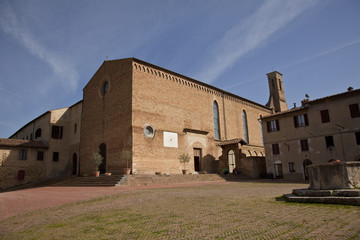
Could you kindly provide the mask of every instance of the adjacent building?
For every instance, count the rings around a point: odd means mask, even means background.
[[[79,153],[82,101],[79,102],[70,107],[52,110],[50,110],[28,123],[11,136],[9,139],[0,139],[0,155],[1,159],[0,170],[0,188],[5,188],[14,185],[22,184],[65,175],[72,174],[76,175],[79,171]]]
[[[266,157],[266,168],[269,175],[275,178],[283,178],[291,180],[305,180],[309,177],[306,169],[307,165],[325,163],[332,159],[338,159],[342,161],[360,161],[360,113],[359,109],[360,101],[360,89],[356,90],[349,88],[348,91],[334,95],[314,100],[306,99],[302,101],[302,106],[287,110],[283,110],[270,115],[262,116],[263,135]]]

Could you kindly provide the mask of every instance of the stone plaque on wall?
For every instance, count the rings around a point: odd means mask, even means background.
[[[178,148],[178,138],[177,133],[171,132],[166,132],[164,131],[163,135],[164,147],[169,147]]]

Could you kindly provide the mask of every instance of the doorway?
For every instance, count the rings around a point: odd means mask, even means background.
[[[72,175],[77,175],[77,154],[75,153],[73,153],[72,164],[73,166],[72,171]]]
[[[308,159],[305,159],[303,162],[303,166],[304,176],[305,180],[308,180],[309,179],[309,175],[308,171],[307,166],[312,165],[312,161]]]
[[[200,172],[201,170],[201,149],[194,148],[194,169],[196,172]]]
[[[282,163],[280,160],[276,160],[274,163],[274,167],[275,177],[276,179],[283,178],[283,174]]]
[[[232,173],[236,166],[235,161],[235,155],[233,150],[230,150],[228,153],[228,158],[229,172]]]
[[[100,153],[100,154],[103,158],[103,162],[102,163],[99,167],[99,170],[101,174],[106,173],[106,147],[107,149],[106,144],[102,143],[102,145],[101,143],[99,147]]]

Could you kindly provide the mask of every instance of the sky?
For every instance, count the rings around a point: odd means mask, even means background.
[[[310,95],[310,100],[346,91],[351,86],[355,89],[360,88],[360,0],[168,0],[0,0],[0,138],[7,138],[27,123],[49,110],[70,106],[82,99],[82,89],[105,60],[109,60],[134,57],[206,83],[261,104],[267,104],[269,91],[266,73],[277,71],[283,74],[284,89],[289,109],[295,102],[299,106],[306,94]]]

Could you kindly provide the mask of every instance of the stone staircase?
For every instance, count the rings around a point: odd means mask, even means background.
[[[83,177],[71,177],[65,180],[50,184],[50,186],[63,186],[72,187],[70,186],[77,187],[112,187],[118,185],[121,181],[123,179],[123,175],[113,175],[109,176],[101,175],[98,177],[93,176]]]
[[[294,189],[292,194],[284,194],[285,199],[290,202],[311,203],[334,204],[342,204],[349,205],[360,206],[360,189],[349,189],[327,190],[323,190],[301,189]]]
[[[122,185],[129,186],[138,186],[159,185],[182,184],[197,182],[223,182],[226,180],[217,174],[193,174],[183,175],[179,174],[169,175],[147,175],[144,174],[140,175],[127,175]]]

